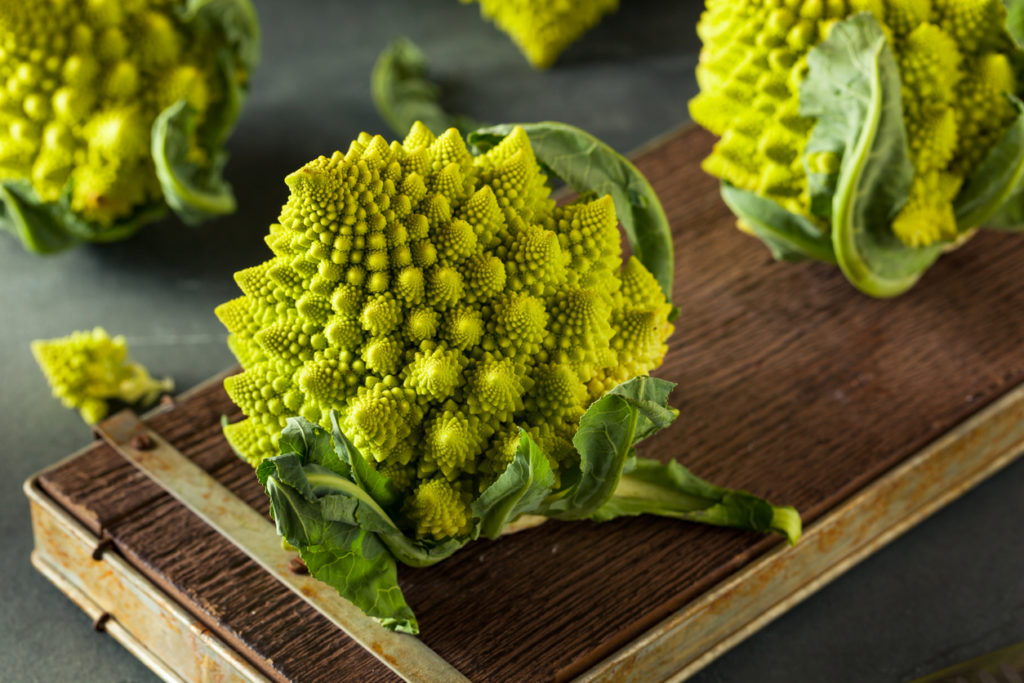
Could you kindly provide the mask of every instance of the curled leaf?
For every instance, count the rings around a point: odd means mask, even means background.
[[[464,132],[480,125],[467,116],[449,114],[440,104],[442,87],[428,78],[428,63],[422,51],[409,38],[397,38],[390,43],[377,59],[371,77],[371,92],[377,112],[398,135],[405,135],[416,121],[420,121],[437,136],[452,127]]]
[[[832,241],[835,258],[849,281],[862,291],[876,297],[896,296],[911,287],[942,251],[943,245],[918,248],[905,246],[891,231],[892,220],[907,200],[914,174],[904,127],[900,75],[893,52],[873,15],[863,12],[835,24],[826,40],[813,48],[808,55],[809,72],[800,89],[800,114],[818,119],[807,146],[808,151],[841,152],[842,157],[832,202]]]
[[[774,201],[723,182],[721,188],[722,198],[737,217],[741,219],[750,230],[767,245],[776,260],[797,261],[809,258],[831,263],[836,263],[830,234],[806,218],[788,211]]]
[[[160,113],[153,125],[151,150],[157,176],[167,203],[182,220],[190,224],[196,224],[210,217],[232,213],[237,206],[229,184],[220,176],[227,154],[221,150],[208,150],[208,156],[202,164],[193,161],[198,114],[186,101],[180,100]]]

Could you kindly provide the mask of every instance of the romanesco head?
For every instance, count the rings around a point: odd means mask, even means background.
[[[168,191],[162,184],[154,160],[156,137],[151,133],[159,115],[180,102],[188,106],[191,117],[173,154],[181,157],[169,161],[189,166],[199,174],[219,171],[220,147],[238,112],[242,87],[255,60],[254,45],[241,42],[255,40],[255,19],[247,0],[203,4],[173,0],[0,0],[0,183],[17,188],[21,201],[42,204],[45,212],[59,222],[63,211],[91,227],[66,228],[71,240],[105,241],[122,236],[124,224],[158,214]],[[11,226],[31,249],[47,251],[67,245],[38,240]],[[171,168],[164,171],[173,175],[189,172]],[[30,223],[28,233],[44,230]]]
[[[533,67],[541,70],[550,67],[564,50],[600,21],[605,14],[615,11],[618,7],[618,0],[460,0],[465,3],[479,2],[481,14],[510,36]]]
[[[232,445],[253,463],[276,454],[276,441],[289,416],[299,415],[330,430],[330,412],[338,410],[340,427],[370,461],[408,495],[406,512],[419,536],[438,539],[459,534],[469,524],[471,500],[502,473],[516,452],[520,426],[532,435],[556,468],[577,462],[571,440],[586,406],[612,386],[657,367],[665,353],[671,307],[651,273],[633,257],[622,266],[615,208],[610,196],[557,207],[524,130],[518,128],[484,155],[472,156],[455,128],[437,137],[417,123],[402,144],[362,133],[345,153],[316,159],[286,178],[292,194],[266,239],[274,258],[235,274],[243,295],[216,309],[245,372],[225,380],[227,392],[248,417],[224,430]]]
[[[115,400],[130,404],[146,405],[152,403],[160,394],[172,391],[174,386],[170,379],[155,380],[144,367],[129,360],[125,338],[121,335],[111,338],[102,327],[89,331],[77,331],[65,337],[47,340],[32,341],[31,350],[51,387],[54,398],[59,398],[66,407],[78,409],[84,421],[89,424],[96,424],[108,414],[108,401]]]
[[[762,0],[708,0],[697,30],[703,42],[697,76],[701,92],[689,104],[694,120],[721,137],[704,165],[706,171],[740,188],[774,200],[788,210],[824,225],[811,211],[806,171],[834,171],[835,161],[826,155],[805,155],[803,150],[815,121],[799,115],[799,86],[808,72],[807,53],[826,38],[834,23],[860,12],[873,13],[892,47],[902,80],[901,97],[914,178],[909,200],[892,222],[893,233],[912,248],[958,237],[953,202],[965,179],[984,158],[1018,114],[1005,94],[1015,92],[1016,80],[1008,55],[1015,49],[1003,30],[1007,15],[1000,0],[808,0],[783,3]]]

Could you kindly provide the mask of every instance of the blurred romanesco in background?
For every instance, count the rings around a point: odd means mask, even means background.
[[[837,260],[852,281],[870,293],[888,296],[908,287],[945,245],[955,243],[996,209],[1019,176],[1020,141],[1007,133],[1020,117],[1020,103],[1011,97],[1017,90],[1022,53],[1005,29],[1006,13],[1000,0],[807,0],[783,3],[763,0],[708,0],[697,30],[703,42],[697,73],[700,92],[689,104],[693,119],[721,137],[703,167],[726,183],[726,199],[741,217],[741,226],[768,241],[779,256]],[[799,219],[805,235],[784,234],[786,218],[760,203],[758,211],[743,191],[771,201]],[[853,207],[860,197],[887,202],[865,228]],[[878,171],[878,192],[858,192],[873,181],[870,160],[883,158],[879,151],[892,155]],[[1005,179],[984,175],[971,186],[972,173],[999,175],[995,162],[981,169],[992,151],[1006,153],[998,160]],[[992,196],[978,198],[984,183]],[[870,240],[858,233],[878,231]]]
[[[161,394],[173,391],[174,385],[171,379],[155,380],[144,367],[129,360],[125,338],[121,335],[112,338],[100,327],[90,331],[77,331],[65,337],[47,340],[32,341],[31,350],[51,387],[54,398],[59,398],[66,407],[78,409],[83,420],[90,425],[100,421],[108,414],[108,402],[114,400],[141,406],[153,403]]]
[[[121,239],[171,208],[189,223],[234,210],[234,198],[219,174],[226,158],[222,146],[238,115],[244,99],[249,73],[258,59],[259,32],[254,11],[247,0],[0,0],[0,225],[17,235],[28,249],[41,252],[56,251],[84,241],[99,242]]]
[[[464,3],[479,2],[481,14],[510,36],[533,67],[543,69],[550,67],[564,50],[600,21],[605,14],[615,11],[618,7],[618,0],[460,0]]]
[[[622,264],[615,206],[608,195],[556,208],[525,131],[519,127],[487,153],[473,157],[455,128],[438,137],[417,123],[402,144],[364,134],[345,153],[315,160],[286,178],[292,194],[266,239],[275,258],[235,275],[244,296],[219,306],[216,312],[231,334],[228,342],[246,371],[225,381],[227,392],[249,418],[225,428],[227,439],[254,464],[277,453],[278,437],[289,416],[299,415],[330,430],[330,410],[339,410],[341,429],[397,488],[410,494],[407,512],[421,537],[444,538],[468,529],[471,501],[503,472],[516,451],[522,425],[548,457],[555,472],[578,457],[572,439],[586,406],[615,385],[657,367],[665,353],[671,307],[653,276],[635,257]]]

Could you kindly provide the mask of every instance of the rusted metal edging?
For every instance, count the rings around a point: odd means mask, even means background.
[[[335,589],[309,575],[297,575],[288,568],[295,554],[284,550],[272,523],[183,455],[128,409],[109,418],[96,427],[97,433],[125,458],[171,495],[368,651],[405,680],[423,682],[468,680],[450,664],[416,637],[388,631],[354,605],[340,596]]]
[[[31,556],[32,565],[94,620],[94,627],[113,637],[164,681],[179,683],[186,681],[244,681],[248,683],[265,683],[268,679],[239,653],[232,649],[140,573],[117,553],[107,552],[96,558],[97,537],[45,493],[38,485],[37,476],[25,481],[23,489],[29,501],[35,546]]]
[[[654,680],[682,681],[855,565],[1020,456],[1024,445],[1024,384],[948,432],[832,510],[807,530],[794,548],[781,545],[721,583],[579,677],[576,681],[644,682]]]
[[[167,683],[185,683],[183,679],[145,645],[119,623],[116,618],[103,619],[110,615],[96,605],[88,596],[80,591],[70,580],[43,555],[36,551],[32,551],[30,559],[34,567],[87,614],[97,624],[102,624],[102,630],[111,636],[161,679]]]

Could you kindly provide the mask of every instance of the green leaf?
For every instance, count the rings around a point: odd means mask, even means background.
[[[189,0],[181,12],[182,21],[199,23],[201,29],[214,29],[221,33],[240,67],[250,73],[260,62],[261,42],[261,33],[257,15],[250,0]]]
[[[352,480],[369,494],[379,505],[388,510],[392,510],[401,504],[401,495],[391,482],[389,478],[379,473],[369,464],[361,453],[342,432],[338,423],[336,410],[332,410],[330,416],[333,432],[334,448],[339,456],[351,463]]]
[[[1018,98],[1011,96],[1015,106],[1021,113],[977,169],[968,179],[967,184],[958,196],[956,204],[959,227],[962,232],[979,225],[1003,231],[1015,232],[1024,231],[1024,104]]]
[[[611,497],[625,469],[632,465],[635,455],[632,447],[643,437],[648,436],[670,424],[677,413],[663,405],[674,384],[657,378],[636,377],[613,389],[591,404],[581,419],[573,443],[580,456],[579,476],[570,492],[561,494],[540,509],[538,513],[563,519],[587,519]],[[654,407],[659,400],[662,405]]]
[[[1015,212],[1018,217],[1024,212],[1024,188],[1021,183],[1024,179],[1024,103],[1013,95],[1008,95],[1018,113],[1014,121],[979,165],[966,180],[965,184],[957,196],[954,205],[959,231],[964,232],[984,224],[1000,227]],[[1008,225],[1015,229],[1024,229],[1024,225],[1019,218]]]
[[[802,527],[799,515],[793,507],[774,505],[747,492],[717,486],[695,476],[675,460],[665,464],[646,458],[637,458],[635,468],[623,475],[612,497],[593,514],[594,521],[605,521],[622,516],[652,514],[708,524],[744,529],[760,532],[775,531],[784,534],[792,545],[799,539]]]
[[[667,300],[671,303],[674,272],[671,228],[657,195],[647,180],[634,165],[607,145],[579,128],[555,121],[519,124],[501,124],[480,129],[469,134],[468,141],[477,148],[485,150],[497,144],[518,125],[526,131],[537,160],[580,194],[591,192],[612,197],[618,218],[622,224],[635,255],[655,277]]]
[[[1020,0],[1002,0],[1007,12],[1006,27],[1007,31],[1018,47],[1024,47],[1024,1]]]
[[[397,528],[375,501],[352,481],[318,464],[303,464],[303,456],[294,452],[264,460],[256,472],[270,499],[271,511],[279,534],[298,551],[313,576],[337,589],[339,593],[388,629],[416,634],[419,626],[398,585],[395,559],[379,537],[378,532],[397,533]],[[323,440],[320,435],[315,435],[317,443]],[[291,443],[306,443],[302,438]]]
[[[414,122],[419,121],[438,136],[452,126],[463,132],[481,125],[468,117],[448,114],[440,104],[441,86],[427,78],[428,64],[423,52],[408,38],[401,37],[391,41],[378,58],[371,74],[371,93],[378,113],[397,135],[407,135]]]
[[[75,214],[70,207],[70,185],[57,202],[42,202],[29,182],[24,179],[0,181],[0,228],[18,237],[27,250],[38,253],[54,253],[85,242],[107,242],[123,239],[133,234],[143,225],[164,215],[166,208],[161,204],[146,204],[138,207],[132,215],[109,226],[87,221]]]
[[[418,623],[397,582],[397,568],[394,558],[376,535],[350,525],[335,523],[328,526],[320,544],[299,547],[299,554],[314,577],[336,588],[340,594],[379,622],[382,626],[391,630],[415,635],[419,633]]]
[[[203,164],[193,163],[191,153],[194,142],[199,115],[185,100],[180,100],[158,114],[152,129],[151,149],[156,173],[166,202],[183,221],[189,224],[196,224],[211,217],[232,213],[237,206],[229,184],[220,176],[227,154],[220,149],[208,150],[208,157]]]
[[[265,459],[261,466],[265,474],[263,484],[271,503],[271,514],[275,521],[277,532],[290,543],[296,547],[319,543],[324,533],[324,521],[320,514],[318,502],[304,495],[309,489],[308,485],[304,486],[307,491],[298,490],[285,479],[288,475],[294,473],[296,456],[291,455]],[[274,469],[267,473],[271,466]],[[297,468],[301,473],[301,465]]]
[[[776,260],[797,261],[809,258],[830,263],[836,263],[830,234],[805,217],[790,212],[771,199],[765,198],[723,182],[721,186],[722,198],[736,216],[744,220],[757,237],[768,247]]]
[[[874,16],[864,12],[837,23],[826,40],[813,48],[808,55],[809,72],[800,89],[800,114],[818,119],[807,145],[808,152],[842,150],[842,159],[832,202],[832,235],[834,254],[847,279],[863,292],[876,297],[892,297],[909,289],[945,248],[941,244],[923,248],[906,247],[891,231],[891,222],[907,200],[914,172],[909,156],[900,95],[901,79],[893,53]]]
[[[507,524],[522,515],[536,511],[554,486],[555,478],[547,458],[525,430],[521,430],[519,444],[515,456],[502,475],[484,491],[473,504],[473,513],[480,521],[478,533],[488,538],[497,538]]]
[[[221,78],[222,97],[208,108],[196,133],[196,144],[209,155],[222,154],[222,147],[236,122],[247,95],[248,77],[260,60],[261,34],[257,16],[249,0],[190,0],[180,11],[181,20],[189,26],[194,33],[214,33],[217,37],[214,41],[222,46],[214,59]]]
[[[317,496],[309,482],[304,468],[306,464],[302,455],[291,452],[263,460],[257,472],[257,477],[265,487],[272,476],[275,480],[275,485],[285,485],[293,490],[308,502],[313,503],[317,502]],[[263,464],[268,462],[272,465],[264,467]]]
[[[38,253],[53,253],[81,243],[81,239],[77,237],[65,226],[53,205],[39,202],[31,185],[25,180],[7,180],[0,183],[0,224],[7,231],[19,238],[26,249]]]
[[[640,376],[611,388],[608,393],[625,398],[638,413],[637,424],[632,444],[633,446],[671,424],[678,415],[678,411],[667,404],[668,397],[677,384],[658,378]]]
[[[348,461],[340,457],[336,451],[331,435],[317,425],[301,417],[293,417],[288,419],[286,425],[279,438],[278,449],[281,454],[295,453],[301,456],[303,463],[315,463],[327,468],[338,474],[351,479],[351,470]]]

